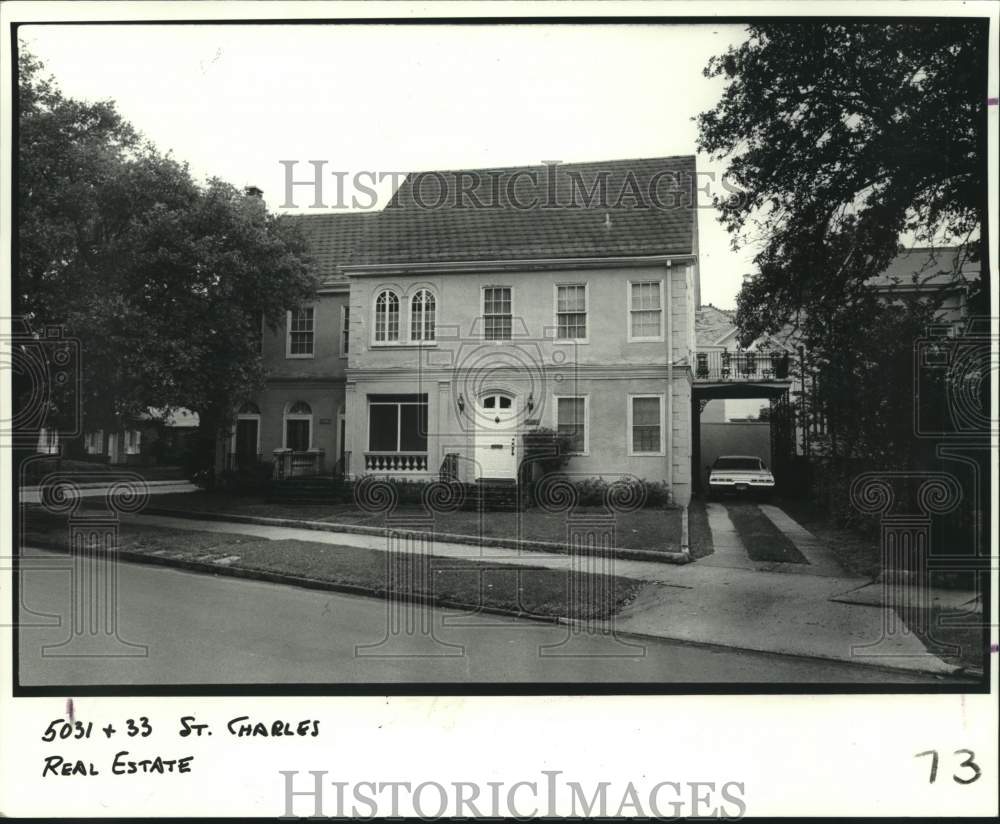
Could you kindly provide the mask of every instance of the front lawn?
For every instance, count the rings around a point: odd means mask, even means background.
[[[874,579],[879,573],[881,568],[880,548],[878,536],[870,536],[854,530],[835,527],[824,512],[819,509],[811,500],[796,498],[783,498],[776,503],[791,517],[827,545],[844,568],[857,575]]]
[[[302,581],[358,590],[375,595],[388,594],[387,552],[297,540],[270,540],[230,533],[178,529],[122,523],[119,531],[120,550],[150,557],[162,563],[196,563],[204,565],[206,572],[261,573],[291,576]],[[594,599],[568,598],[568,571],[494,564],[457,559],[429,558],[429,569],[418,570],[406,578],[406,588],[399,587],[400,575],[393,576],[393,593],[432,599],[438,603],[475,608],[511,610],[545,618],[608,618],[633,600],[644,583],[630,579],[584,574],[586,580],[577,583],[576,591],[595,593]],[[21,545],[67,551],[67,525],[64,519],[34,509],[22,529]]]
[[[137,465],[111,465],[105,462],[84,461],[56,456],[34,457],[23,468],[23,480],[25,484],[34,485],[51,473],[58,472],[71,477],[75,474],[83,476],[86,481],[101,481],[100,475],[107,475],[111,479],[116,472],[125,472],[138,475],[147,481],[170,480],[186,480],[187,474],[184,469],[178,466],[162,465],[141,466]]]
[[[436,532],[482,538],[535,541],[564,544],[569,541],[569,530],[588,530],[605,515],[601,507],[577,507],[569,517],[566,513],[549,513],[535,507],[522,513],[461,511],[435,514]],[[218,516],[226,514],[315,521],[338,524],[384,527],[387,521],[383,514],[367,512],[351,504],[340,503],[320,504],[298,504],[268,501],[263,498],[204,492],[159,495],[150,499],[147,510],[170,510],[194,513],[211,512]],[[614,520],[617,547],[658,551],[678,551],[680,547],[681,508],[647,508],[628,513],[619,513]],[[392,517],[400,520],[425,514],[420,505],[399,505]]]

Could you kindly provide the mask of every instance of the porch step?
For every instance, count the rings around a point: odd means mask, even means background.
[[[466,509],[481,509],[487,511],[517,511],[523,506],[523,492],[515,480],[480,480],[475,483],[466,485]]]

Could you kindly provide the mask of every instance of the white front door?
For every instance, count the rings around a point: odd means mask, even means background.
[[[500,393],[490,393],[480,397],[477,402],[475,447],[476,477],[487,479],[516,479],[517,462],[517,437],[515,399],[508,395]]]

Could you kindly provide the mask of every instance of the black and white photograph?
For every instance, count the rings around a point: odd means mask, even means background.
[[[324,740],[313,698],[610,696],[678,703],[694,696],[815,700],[938,697],[950,706],[995,698],[995,580],[997,16],[991,4],[831,3],[821,15],[798,3],[755,4],[561,4],[547,17],[520,4],[433,4],[436,14],[398,4],[174,4],[99,3],[96,16],[76,4],[8,3],[4,18],[5,308],[0,343],[4,388],[4,602],[10,697],[48,702],[49,712],[24,735],[55,742],[29,774],[52,790],[101,773],[184,772],[185,760],[127,761],[164,730],[152,713],[86,718],[83,701],[110,698],[297,696],[300,718],[233,707],[200,729],[192,711],[171,744],[200,738]],[[971,802],[996,784],[996,707],[968,703],[992,754],[951,736],[899,757],[924,793],[944,782]],[[736,773],[709,791],[626,814],[741,817],[759,814]],[[273,786],[266,813],[310,815],[304,760],[301,776]],[[509,807],[449,808],[448,814],[521,815]],[[78,754],[92,734],[109,757]],[[329,791],[324,815],[366,815],[335,805]]]

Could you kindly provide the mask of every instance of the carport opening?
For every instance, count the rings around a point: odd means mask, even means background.
[[[719,457],[730,455],[751,456],[759,458],[770,468],[772,451],[772,439],[770,417],[771,404],[769,398],[718,398],[709,400],[703,407],[699,428],[700,452],[699,464],[696,468],[699,479],[699,490],[703,495],[707,488],[709,469]]]

